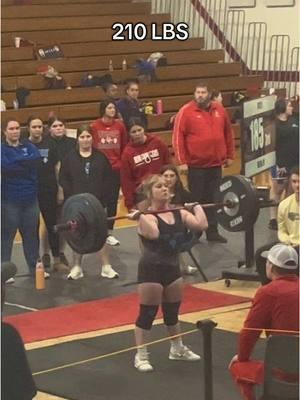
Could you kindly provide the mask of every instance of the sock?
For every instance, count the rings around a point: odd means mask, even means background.
[[[180,337],[176,338],[171,340],[171,351],[174,352],[178,352],[182,349],[183,345],[182,338]]]
[[[147,346],[143,346],[143,347],[137,349],[137,353],[139,357],[141,360],[146,359],[148,359],[148,354],[149,354],[147,350]]]

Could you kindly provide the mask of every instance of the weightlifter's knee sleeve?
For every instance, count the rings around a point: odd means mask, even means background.
[[[142,329],[148,330],[152,329],[151,328],[159,307],[158,305],[148,305],[140,304],[140,308],[139,315],[136,321],[136,326]]]
[[[163,316],[165,325],[169,326],[176,325],[178,321],[178,315],[181,302],[163,302],[162,305]]]

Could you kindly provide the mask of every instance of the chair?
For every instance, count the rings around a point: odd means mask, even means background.
[[[277,378],[274,373],[274,369],[280,370],[286,373],[295,375],[299,377],[299,336],[289,335],[275,335],[273,336],[269,336],[267,343],[265,357],[264,383],[263,384],[263,394],[260,400],[299,400],[299,381],[294,383],[288,382]]]

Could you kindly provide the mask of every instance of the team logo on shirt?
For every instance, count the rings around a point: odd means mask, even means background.
[[[25,147],[22,148],[23,154],[25,157],[29,155],[28,151],[29,150]]]
[[[158,149],[154,149],[147,152],[134,156],[133,159],[136,166],[139,166],[144,164],[148,164],[155,160],[159,159],[159,153]]]
[[[49,149],[39,149],[39,152],[43,160],[43,164],[44,163],[46,164],[48,161],[49,153]]]
[[[116,131],[104,132],[106,131],[98,131],[98,135],[99,139],[98,146],[99,149],[118,149],[120,148],[119,137],[119,133],[116,129]]]

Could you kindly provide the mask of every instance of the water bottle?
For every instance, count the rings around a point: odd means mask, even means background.
[[[45,284],[44,267],[42,262],[40,261],[42,260],[38,260],[36,265],[35,276],[35,285],[37,290],[43,289],[45,288]]]
[[[157,99],[156,106],[156,114],[159,115],[163,113],[163,108],[162,101],[160,98],[158,101]]]
[[[13,107],[15,110],[19,109],[19,103],[17,99],[14,99],[13,102]]]
[[[109,63],[109,71],[113,71],[114,70],[112,58],[111,60],[110,58]]]
[[[123,71],[127,70],[127,62],[125,58],[124,58],[122,62],[122,69]]]

